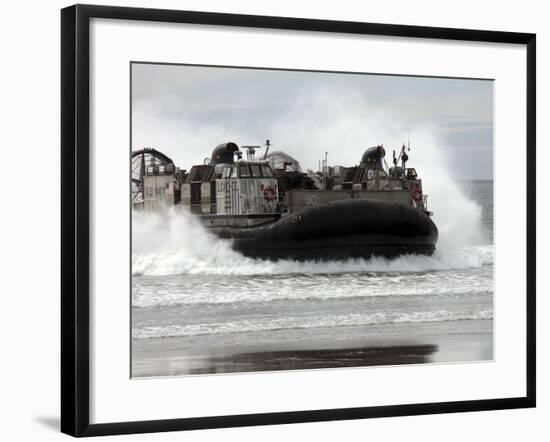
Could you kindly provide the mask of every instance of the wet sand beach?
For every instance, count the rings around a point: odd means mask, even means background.
[[[132,344],[133,357],[132,378],[204,374],[285,370],[305,370],[309,369],[435,363],[479,361],[490,361],[493,357],[493,321],[489,319],[414,323],[383,324],[329,328],[278,330],[260,333],[256,332],[234,333],[218,336],[206,335],[200,336],[133,339]]]

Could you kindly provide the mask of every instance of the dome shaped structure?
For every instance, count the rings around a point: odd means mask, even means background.
[[[380,145],[368,148],[363,154],[360,165],[363,168],[376,168],[383,169],[382,160],[385,156],[385,149]]]
[[[266,158],[269,162],[270,165],[273,170],[285,170],[291,172],[298,172],[302,173],[302,169],[298,161],[289,155],[281,151],[275,151],[268,154]]]
[[[234,153],[240,150],[236,143],[231,142],[227,142],[219,145],[214,149],[211,155],[210,164],[214,165],[224,163],[234,163]]]

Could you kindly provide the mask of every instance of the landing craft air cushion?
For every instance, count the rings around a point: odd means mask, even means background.
[[[219,237],[231,241],[232,248],[246,256],[267,259],[327,260],[331,259],[368,258],[375,256],[392,257],[405,254],[433,254],[438,237],[438,231],[427,208],[427,196],[423,194],[422,183],[414,168],[405,167],[408,160],[407,149],[403,145],[398,156],[393,151],[393,167],[386,167],[384,146],[369,147],[362,156],[359,164],[352,167],[328,167],[326,156],[320,171],[304,173],[296,160],[281,151],[269,153],[270,144],[268,139],[263,159],[256,159],[255,152],[261,146],[242,146],[242,151],[233,141],[218,145],[203,164],[192,166],[189,172],[177,168],[169,157],[153,149],[142,149],[132,153],[132,202],[134,210],[159,211],[170,206],[189,211],[197,217],[207,229]]]

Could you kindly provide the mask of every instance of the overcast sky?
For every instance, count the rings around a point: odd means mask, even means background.
[[[409,166],[416,167],[421,176],[436,167],[445,169],[453,178],[470,179],[492,179],[493,149],[493,83],[489,80],[466,80],[358,74],[347,74],[144,64],[132,64],[132,148],[153,147],[171,157],[179,167],[187,169],[209,157],[214,146],[231,140],[239,145],[262,144],[270,138],[274,150],[283,150],[300,161],[303,169],[317,169],[318,161],[328,152],[329,164],[350,166],[358,163],[363,151],[370,146],[383,144],[391,160],[391,149],[398,149],[410,137],[411,149]]]

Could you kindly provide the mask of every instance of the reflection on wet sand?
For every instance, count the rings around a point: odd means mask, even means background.
[[[192,369],[189,374],[206,374],[239,372],[312,369],[319,368],[333,368],[367,366],[384,365],[417,364],[431,362],[431,357],[438,349],[438,345],[403,345],[397,346],[385,347],[303,350],[259,352],[212,356],[204,360],[204,365]]]
[[[489,361],[493,359],[493,345],[492,320],[476,321],[465,321],[371,325],[367,327],[343,327],[320,329],[304,329],[271,331],[262,334],[254,333],[237,333],[215,336],[210,335],[185,337],[134,339],[132,343],[132,378],[168,376],[206,375],[220,373],[322,369],[330,368],[379,366],[478,361]],[[254,340],[256,345],[245,345]]]

